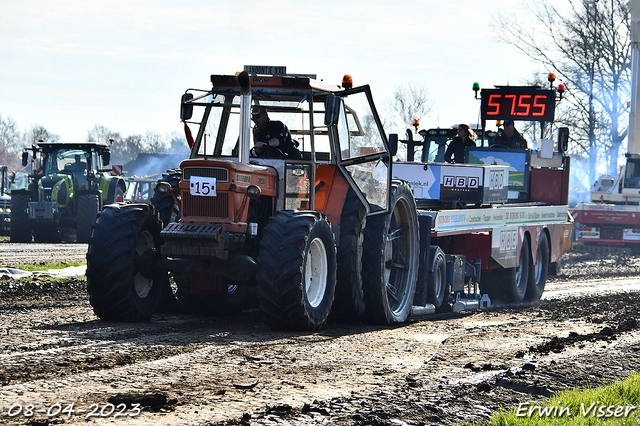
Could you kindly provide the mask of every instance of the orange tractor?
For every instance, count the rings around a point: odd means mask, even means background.
[[[227,311],[242,308],[252,286],[265,321],[270,327],[280,329],[318,329],[331,316],[346,319],[364,319],[381,324],[403,322],[412,311],[420,262],[419,219],[412,191],[406,183],[392,178],[391,159],[397,148],[397,138],[387,139],[373,102],[369,86],[353,87],[347,75],[341,86],[327,84],[309,75],[287,74],[283,67],[247,67],[236,75],[211,75],[211,90],[188,89],[181,99],[181,115],[191,148],[190,158],[182,161],[178,176],[156,186],[157,197],[166,199],[159,209],[149,204],[109,205],[99,214],[90,239],[87,260],[88,291],[94,311],[101,319],[119,321],[145,321],[158,309],[179,306],[191,310],[196,309]],[[285,124],[298,148],[299,155],[264,149],[261,156],[252,156],[251,110],[262,107],[269,117]]]

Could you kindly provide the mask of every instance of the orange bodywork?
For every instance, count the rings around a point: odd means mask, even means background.
[[[316,188],[315,203],[316,211],[320,212],[326,215],[331,224],[338,230],[340,223],[340,218],[343,208],[346,196],[349,188],[349,184],[336,167],[331,165],[317,165],[316,170]]]
[[[180,183],[180,191],[182,195],[182,203],[181,210],[183,223],[209,223],[213,220],[216,223],[225,225],[228,232],[246,233],[247,229],[247,210],[249,199],[246,193],[249,186],[253,185],[259,187],[263,196],[277,197],[277,173],[273,168],[256,165],[249,165],[232,161],[191,159],[182,161],[183,179]],[[191,195],[190,180],[184,178],[186,168],[218,169],[224,169],[228,171],[228,179],[216,181],[216,196],[203,196]]]

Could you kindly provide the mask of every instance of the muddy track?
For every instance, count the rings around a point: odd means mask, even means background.
[[[640,293],[633,289],[640,284],[639,259],[627,256],[598,256],[569,252],[562,277],[550,277],[546,297],[536,306],[496,308],[480,312],[441,315],[412,320],[398,327],[377,327],[361,324],[332,323],[317,333],[289,333],[269,331],[255,311],[224,317],[205,317],[182,315],[155,315],[151,323],[135,324],[106,323],[96,318],[90,307],[83,280],[72,279],[59,284],[18,283],[4,278],[0,283],[0,424],[86,423],[88,415],[94,423],[147,424],[310,424],[330,422],[343,425],[370,424],[455,424],[464,420],[485,421],[499,406],[510,407],[521,401],[534,400],[566,388],[610,382],[640,368]]]

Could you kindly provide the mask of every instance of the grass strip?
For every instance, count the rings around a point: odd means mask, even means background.
[[[500,411],[493,416],[487,425],[494,426],[505,426],[528,425],[544,426],[549,425],[564,425],[568,426],[608,424],[623,425],[638,425],[640,421],[640,374],[632,373],[627,379],[615,382],[604,387],[580,389],[574,389],[560,392],[551,398],[536,402],[525,401],[518,404],[512,411]]]

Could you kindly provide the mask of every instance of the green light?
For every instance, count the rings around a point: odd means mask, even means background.
[[[480,87],[478,82],[474,82],[473,85],[473,90],[477,92],[479,89],[480,91]]]

